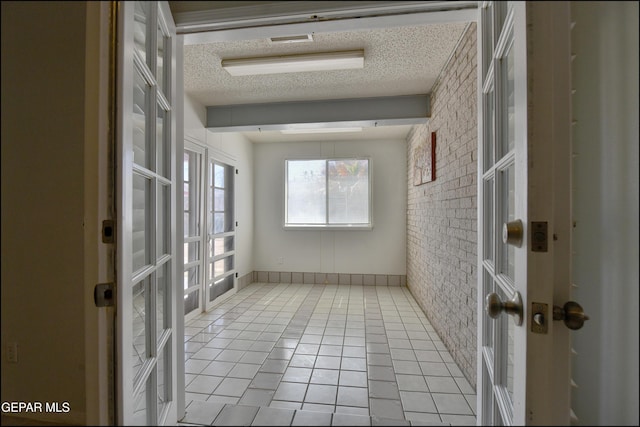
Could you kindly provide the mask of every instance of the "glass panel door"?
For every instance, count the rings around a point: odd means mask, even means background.
[[[568,425],[570,416],[569,400],[571,393],[570,365],[571,359],[570,336],[564,322],[554,321],[553,311],[566,303],[571,291],[571,201],[570,197],[571,127],[571,36],[570,5],[566,2],[496,2],[481,2],[478,34],[480,38],[479,54],[482,94],[479,110],[480,141],[478,170],[481,181],[478,187],[479,237],[478,390],[478,422],[482,425]]]
[[[183,216],[184,220],[184,271],[183,275],[184,303],[184,316],[188,319],[203,311],[202,294],[204,271],[204,229],[203,225],[204,173],[203,163],[204,159],[204,149],[192,144],[185,142],[185,148],[183,156],[184,180],[183,186],[184,196]]]
[[[483,242],[480,248],[482,271],[480,275],[483,300],[488,294],[496,294],[502,302],[510,300],[516,294],[515,277],[514,246],[504,243],[502,239],[503,224],[515,220],[515,161],[516,157],[514,123],[513,25],[513,10],[509,2],[484,2],[481,11],[482,63],[481,70],[483,78],[482,97],[482,154],[479,170],[482,177],[481,193],[482,204],[481,217]],[[483,309],[481,332],[481,360],[483,368],[479,373],[483,396],[479,420],[482,425],[511,425],[513,421],[514,405],[513,390],[514,334],[515,323],[511,316],[502,315],[492,320]]]
[[[207,202],[207,261],[206,282],[207,308],[211,307],[215,299],[235,287],[235,231],[234,198],[235,167],[210,158],[209,163]]]
[[[176,422],[174,369],[175,365],[175,319],[174,276],[176,271],[175,200],[175,146],[172,129],[175,120],[172,102],[174,98],[170,56],[175,43],[175,28],[167,2],[122,2],[119,9],[119,62],[118,78],[119,100],[117,169],[119,222],[117,243],[118,269],[118,364],[117,390],[118,425],[157,425]]]

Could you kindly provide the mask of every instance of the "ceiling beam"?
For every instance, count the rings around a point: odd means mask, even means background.
[[[426,123],[431,113],[429,95],[410,95],[402,96],[310,101],[214,106],[207,106],[207,129],[219,132],[257,131],[281,130],[299,127],[368,127],[421,124]]]
[[[311,33],[320,33],[365,30],[402,26],[477,21],[477,1],[453,1],[400,2],[396,1],[354,2],[315,2],[276,2],[269,13],[259,9],[252,13],[247,10],[248,6],[242,6],[220,10],[207,10],[175,13],[177,32],[185,35],[184,40],[185,45],[227,41],[234,41],[288,36]],[[332,7],[323,9],[316,6],[323,3],[333,3]],[[295,4],[304,4],[308,11],[296,10]],[[335,4],[347,4],[348,7],[338,8]],[[360,2],[361,6],[355,6],[351,4]],[[308,9],[314,6],[318,9]]]

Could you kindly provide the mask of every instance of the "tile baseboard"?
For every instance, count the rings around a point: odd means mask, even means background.
[[[254,271],[239,279],[238,284],[239,289],[255,282],[264,283],[309,284],[351,285],[378,286],[407,286],[407,275],[365,274],[333,273],[297,272],[258,271]]]

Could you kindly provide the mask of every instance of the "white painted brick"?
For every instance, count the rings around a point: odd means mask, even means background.
[[[408,137],[407,281],[407,285],[443,342],[471,384],[475,387],[476,377],[477,292],[476,265],[477,218],[476,185],[477,161],[476,26],[472,24],[431,92],[432,114],[427,124],[413,127]],[[437,133],[436,164],[436,181],[419,186],[413,186],[414,153],[419,143],[429,140],[432,130]]]

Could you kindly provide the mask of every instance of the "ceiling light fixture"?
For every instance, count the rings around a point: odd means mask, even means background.
[[[286,129],[279,131],[283,134],[307,134],[330,133],[357,132],[361,132],[363,127],[344,127],[342,128],[306,128],[290,129]]]
[[[285,73],[334,70],[363,68],[364,64],[364,50],[349,51],[303,54],[287,55],[267,57],[232,59],[222,60],[222,67],[233,76],[240,76]]]
[[[287,36],[279,37],[269,37],[269,41],[274,44],[290,43],[313,42],[313,38],[312,34],[306,34],[302,35]]]

